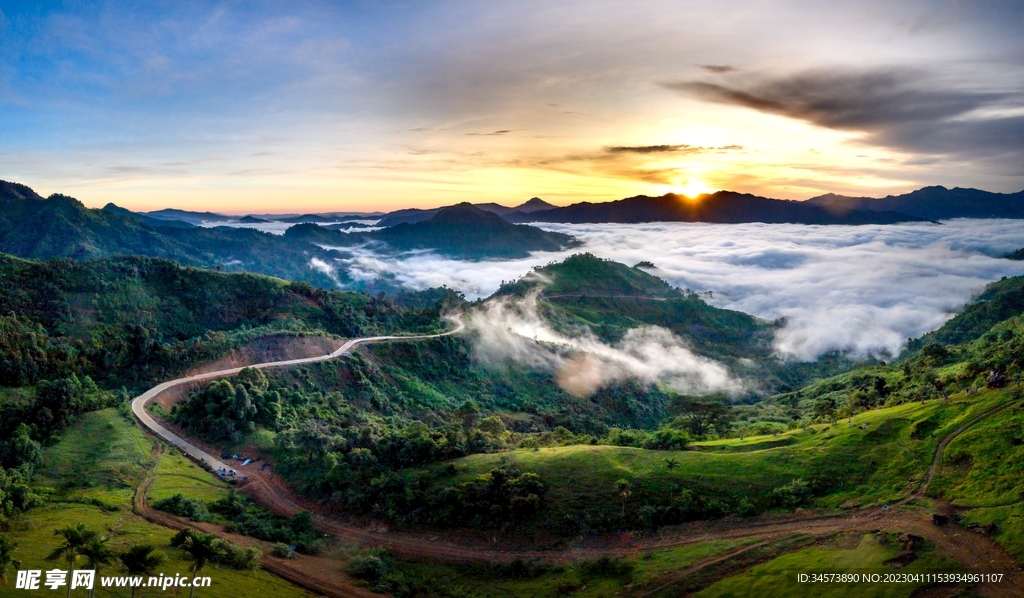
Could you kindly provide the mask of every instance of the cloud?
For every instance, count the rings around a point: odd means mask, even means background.
[[[811,360],[828,351],[842,350],[861,355],[898,354],[908,339],[938,328],[994,279],[1024,274],[1024,263],[998,258],[1024,244],[1024,220],[954,220],[940,224],[911,224],[849,227],[795,225],[672,223],[590,225],[542,224],[541,228],[572,234],[585,242],[585,250],[629,265],[648,260],[658,267],[650,272],[679,287],[714,293],[709,302],[719,307],[742,311],[769,320],[784,318],[784,325],[775,333],[776,352],[789,359]],[[444,285],[463,291],[470,299],[487,297],[505,280],[516,280],[536,266],[563,259],[573,252],[539,253],[520,260],[469,262],[450,259],[428,252],[383,257],[364,247],[336,263],[355,280],[367,282],[383,275],[413,290]]]
[[[715,147],[709,147],[693,146],[688,144],[666,145],[632,146],[613,146],[605,148],[605,151],[610,154],[651,154],[672,153],[695,154],[705,153],[717,151],[727,151],[740,150],[745,149],[740,145],[730,145]]]
[[[606,151],[613,154],[627,153],[648,154],[658,153],[689,152],[692,150],[698,150],[703,149],[684,144],[678,145],[661,145],[639,146],[615,146],[606,148]]]
[[[737,70],[736,67],[731,66],[727,65],[718,65],[711,64],[707,65],[698,65],[707,71],[712,73],[719,74],[733,71]]]
[[[730,82],[688,81],[664,82],[661,86],[711,102],[736,105],[801,120],[830,129],[865,132],[868,143],[927,154],[954,154],[968,156],[987,156],[1005,153],[1024,155],[1024,116],[1019,115],[1021,89],[995,91],[961,87],[919,69],[887,68],[866,71],[814,70],[786,76],[735,80]]]
[[[488,133],[466,133],[466,135],[471,136],[497,136],[504,135],[513,131],[514,130],[499,130]]]
[[[738,392],[742,387],[723,364],[692,353],[680,338],[663,328],[651,326],[629,330],[621,341],[613,345],[603,343],[588,329],[578,329],[574,333],[556,332],[538,313],[537,292],[520,299],[501,298],[488,301],[468,314],[467,321],[474,338],[474,356],[488,367],[501,368],[512,362],[534,368],[553,372],[560,387],[576,396],[589,396],[601,388],[621,380],[632,378],[650,384],[661,381],[679,392],[701,394],[717,391]]]
[[[311,269],[321,272],[329,277],[336,285],[341,286],[341,283],[338,277],[336,267],[316,257],[312,257],[309,263]]]

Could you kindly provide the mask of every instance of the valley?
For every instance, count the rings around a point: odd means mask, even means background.
[[[33,534],[56,521],[84,522],[122,546],[137,532],[164,546],[174,530],[194,528],[258,552],[262,569],[307,591],[330,595],[622,596],[729,595],[735,585],[786,584],[788,596],[808,589],[792,584],[791,568],[856,566],[885,573],[897,557],[908,562],[903,572],[999,572],[1008,576],[1002,585],[964,583],[940,588],[996,596],[1013,595],[1024,547],[1017,523],[1022,397],[1019,388],[1022,278],[1000,280],[940,329],[921,338],[891,364],[838,358],[804,365],[774,358],[771,323],[710,304],[638,268],[580,253],[501,287],[490,300],[470,303],[449,292],[384,298],[316,289],[252,275],[201,271],[141,257],[66,264],[9,259],[7,276],[26,281],[0,293],[5,306],[26,306],[20,293],[46,279],[52,307],[15,307],[22,316],[6,320],[4,419],[17,443],[4,443],[5,533],[22,562],[42,566]],[[651,325],[666,330],[658,345],[700,368],[714,367],[759,382],[692,394],[696,379],[672,367],[647,374],[632,363],[639,349],[623,343]],[[584,388],[566,379],[585,354],[619,373]],[[98,333],[150,338],[117,354],[93,353],[87,340]],[[910,595],[921,583],[899,588],[877,587],[878,595]],[[174,372],[185,386],[156,402]],[[244,474],[224,482],[199,466]],[[84,292],[107,297],[93,307],[73,298]],[[126,377],[117,361],[149,364]],[[218,579],[231,580],[232,564],[215,564]],[[444,321],[447,314],[461,314],[456,329]],[[103,303],[137,308],[104,311]],[[213,294],[237,299],[194,301]],[[137,419],[157,437],[141,435]]]

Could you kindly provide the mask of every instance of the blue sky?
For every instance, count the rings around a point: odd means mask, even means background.
[[[96,207],[110,201],[142,211],[168,206],[241,212],[371,209],[435,205],[465,200],[517,203],[537,195],[558,203],[610,200],[639,193],[690,192],[723,188],[800,199],[828,191],[880,196],[935,183],[1017,192],[1024,183],[1024,2],[862,2],[831,6],[818,2],[535,2],[515,2],[77,2],[38,4],[0,1],[0,178],[25,183],[42,193],[63,192]]]

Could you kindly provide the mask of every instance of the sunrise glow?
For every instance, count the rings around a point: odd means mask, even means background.
[[[704,181],[697,179],[690,179],[682,185],[675,187],[675,193],[682,195],[692,200],[697,198],[702,195],[715,192],[715,190],[708,186]]]
[[[423,2],[416,10],[396,11],[371,3],[142,5],[97,14],[88,2],[32,9],[11,2],[0,15],[5,50],[0,65],[8,95],[0,94],[4,178],[29,184],[43,194],[66,192],[95,208],[110,202],[138,211],[170,207],[241,214],[265,212],[387,211],[407,207],[435,207],[463,201],[514,205],[536,196],[558,205],[671,192],[691,197],[721,189],[785,199],[804,199],[831,192],[855,196],[882,196],[937,184],[1011,192],[1024,188],[1019,138],[990,132],[1016,128],[1020,61],[991,59],[1020,42],[1012,17],[984,21],[986,35],[977,36],[976,24],[955,25],[930,3],[902,8],[881,2],[867,18],[858,3],[822,5],[814,10],[784,3],[724,11],[714,3],[681,3],[650,0],[625,9],[617,3],[480,3],[454,11],[444,3]],[[906,23],[949,22],[922,35]],[[140,23],[154,23],[153,35],[124,36]],[[807,18],[816,22],[815,35],[807,36]],[[1002,80],[999,93],[979,93]],[[550,23],[580,23],[567,29]]]

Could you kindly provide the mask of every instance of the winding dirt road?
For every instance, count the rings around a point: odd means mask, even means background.
[[[516,559],[530,559],[562,563],[605,556],[627,555],[723,539],[759,538],[757,545],[796,534],[821,536],[842,532],[866,532],[880,529],[913,533],[928,539],[943,553],[961,563],[968,571],[980,573],[1003,573],[1005,582],[996,585],[982,585],[977,589],[985,596],[1024,596],[1024,574],[1018,564],[990,538],[952,522],[942,527],[933,525],[925,512],[905,508],[883,511],[877,508],[854,511],[838,515],[805,514],[697,523],[675,527],[638,542],[620,545],[578,543],[568,547],[541,547],[469,538],[442,540],[436,535],[362,526],[341,520],[327,509],[298,495],[279,480],[253,475],[245,481],[244,490],[261,504],[285,515],[311,510],[318,528],[340,540],[366,546],[387,548],[400,557],[415,560],[455,563],[506,562]],[[244,368],[236,367],[172,380],[156,386],[133,400],[132,409],[142,425],[215,473],[231,467],[158,423],[145,410],[145,406],[159,394],[175,386],[237,374]],[[350,340],[334,352],[321,356],[255,364],[253,368],[278,368],[330,360],[345,356],[358,345],[377,342],[422,340],[459,333],[465,324],[456,316],[454,330],[434,335],[370,337]],[[941,440],[930,468],[916,489],[893,506],[901,506],[910,499],[922,497],[939,466],[945,446],[974,424],[1018,402],[1008,401],[972,418]],[[146,504],[144,487],[135,506],[144,516],[173,526],[185,524],[170,516],[155,511]],[[292,581],[302,580],[284,564],[274,572]],[[337,594],[323,585],[313,588],[309,588],[332,596]],[[722,558],[716,557],[690,567],[699,569]]]
[[[132,400],[131,408],[133,412],[143,426],[205,466],[213,472],[231,471],[233,468],[162,426],[145,411],[146,405],[160,394],[171,388],[182,385],[234,375],[248,367],[262,369],[286,367],[326,361],[346,356],[358,345],[398,340],[407,341],[431,339],[456,334],[465,328],[460,313],[449,318],[457,325],[454,329],[447,332],[429,335],[391,336],[367,337],[349,340],[332,353],[319,356],[262,363],[192,375],[168,381],[154,387]]]

